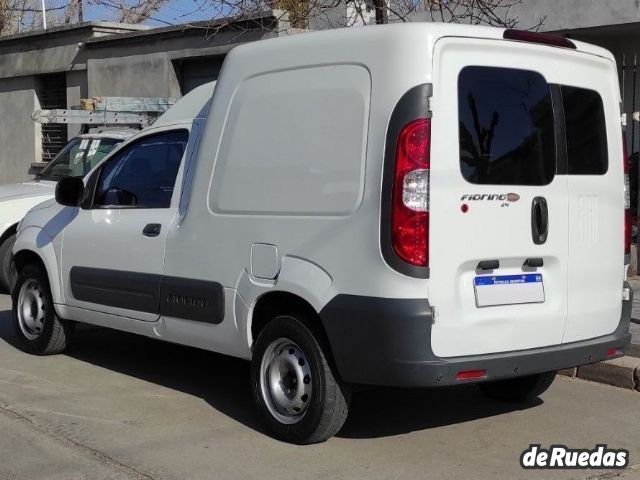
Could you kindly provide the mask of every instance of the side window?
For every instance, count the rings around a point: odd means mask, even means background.
[[[556,166],[554,124],[550,87],[542,75],[533,71],[503,68],[470,66],[460,72],[458,84],[460,168],[465,179],[473,184],[514,185],[524,185],[537,186],[549,184],[554,177]]]
[[[44,180],[56,181],[65,176],[82,176],[84,172],[82,170],[82,159],[84,155],[86,147],[89,141],[86,139],[81,139],[76,137],[70,141],[48,165],[44,168],[39,177]]]
[[[188,130],[177,130],[149,136],[139,140],[118,154],[105,164],[100,173],[96,188],[94,199],[94,206],[115,206],[145,208],[169,208],[177,174],[188,139]]]
[[[606,133],[606,127],[603,103],[601,97],[596,91],[568,86],[561,86],[564,109],[567,149],[568,173],[576,175],[604,175],[608,169],[608,151]]]
[[[89,146],[90,140],[88,139],[83,139],[76,148],[75,146],[69,150],[67,162],[69,167],[68,176],[78,177],[82,177],[86,173],[84,170],[84,160],[86,152]]]
[[[101,138],[101,139],[93,139],[86,158],[84,173],[87,173],[102,161],[104,157],[123,141],[119,139]]]

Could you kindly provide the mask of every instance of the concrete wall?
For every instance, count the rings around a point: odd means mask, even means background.
[[[181,32],[179,36],[160,33],[155,35],[143,34],[129,34],[111,38],[97,39],[87,42],[84,54],[86,58],[89,96],[149,96],[179,98],[181,93],[179,75],[175,64],[184,59],[224,55],[235,45],[264,38],[265,31],[229,32],[221,32],[210,38],[204,30],[197,29],[189,32]]]
[[[537,23],[538,19],[546,17],[542,30],[549,31],[628,23],[640,21],[640,2],[636,0],[523,0],[521,4],[512,7],[511,14],[519,19],[519,28],[526,28]]]
[[[145,27],[100,23],[86,23],[80,25],[55,27],[45,31],[38,31],[8,36],[0,37],[0,120],[0,184],[26,180],[30,177],[28,173],[32,163],[40,160],[42,155],[41,134],[40,126],[31,120],[32,111],[40,108],[35,90],[37,75],[52,73],[67,72],[67,106],[77,104],[80,98],[87,96],[86,65],[82,57],[83,44],[90,38],[141,30]],[[72,136],[78,133],[78,128],[69,126],[69,134]]]
[[[77,55],[79,48],[77,44],[56,45],[55,41],[50,44],[46,45],[39,42],[26,42],[17,49],[10,51],[8,46],[0,47],[0,77],[5,78],[39,73],[60,72],[71,68]]]
[[[98,23],[89,23],[76,26],[56,27],[45,32],[35,32],[0,38],[0,166],[0,184],[27,179],[30,165],[41,160],[41,127],[30,119],[31,112],[39,107],[34,88],[38,74],[66,72],[67,92],[67,106],[78,105],[81,98],[96,96],[123,96],[180,97],[181,91],[179,79],[181,60],[198,57],[203,58],[224,55],[235,45],[277,34],[268,28],[260,29],[255,22],[242,29],[222,29],[213,35],[204,28],[185,29],[177,27],[161,28],[148,31],[144,28]],[[79,132],[78,126],[68,125],[68,134],[71,138]]]
[[[69,107],[80,104],[80,100],[83,98],[88,98],[88,87],[87,72],[86,69],[78,70],[66,72],[67,92],[67,106]],[[68,138],[70,139],[80,133],[80,126],[70,124],[68,127]]]
[[[540,31],[553,31],[607,25],[612,25],[636,22],[640,21],[640,0],[522,0],[519,4],[512,1],[504,2],[509,5],[508,14],[506,9],[497,9],[496,14],[500,17],[507,16],[518,20],[517,28],[528,29],[537,25],[541,19],[545,19]],[[416,11],[405,17],[410,21],[442,21],[437,10],[433,16],[419,7]],[[329,12],[324,14],[330,21],[319,21],[314,24],[321,28],[326,28],[324,24],[340,22],[344,7],[336,7],[337,12]],[[399,6],[406,4],[400,0],[391,0],[392,4]],[[400,21],[390,12],[389,14],[391,21]],[[407,9],[406,8],[398,8],[399,12]],[[376,22],[373,15],[370,22]]]
[[[146,30],[146,27],[131,25],[87,22],[79,25],[69,25],[51,28],[46,31],[37,31],[7,36],[0,38],[0,78],[6,78],[32,74],[52,73],[71,70],[78,67],[78,55],[86,41],[92,38],[99,38],[110,35],[134,31]]]
[[[12,183],[27,179],[30,165],[40,154],[40,130],[31,119],[31,112],[38,106],[36,96],[34,92],[34,78],[29,76],[6,79],[0,79],[0,183]]]
[[[141,55],[134,58],[128,58],[124,61],[118,58],[88,60],[88,86],[89,96],[137,96],[160,97],[180,97],[180,90],[175,71],[170,63],[163,54],[154,54],[150,55]]]

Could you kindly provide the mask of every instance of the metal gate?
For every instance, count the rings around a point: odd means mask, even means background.
[[[62,73],[60,74],[43,75],[38,77],[37,95],[41,109],[67,109],[66,74]],[[42,125],[41,129],[42,135],[42,161],[47,162],[54,158],[58,153],[66,144],[68,140],[68,135],[67,124],[50,124]]]
[[[217,80],[224,60],[224,55],[197,58],[191,59],[186,59],[180,60],[175,63],[178,71],[178,75],[181,88],[181,94],[185,95],[202,84]]]

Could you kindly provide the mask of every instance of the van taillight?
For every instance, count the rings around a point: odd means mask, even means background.
[[[624,237],[624,251],[625,255],[629,255],[631,251],[632,223],[632,218],[630,206],[630,196],[629,173],[630,168],[628,154],[627,156],[626,140],[623,133],[623,160],[624,182]]]
[[[425,267],[429,265],[429,188],[430,166],[430,143],[431,123],[430,119],[422,118],[410,122],[402,129],[397,140],[393,192],[392,227],[392,245],[396,254],[403,260],[414,266]]]

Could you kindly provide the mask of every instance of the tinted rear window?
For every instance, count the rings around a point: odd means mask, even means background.
[[[608,169],[608,156],[605,119],[602,99],[596,91],[562,85],[562,96],[564,108],[567,149],[568,173],[578,175],[594,175],[605,174]]]
[[[463,175],[467,181],[477,184],[514,185],[545,185],[551,182],[554,176],[556,163],[555,154],[554,123],[550,87],[542,75],[533,71],[515,69],[469,66],[460,71],[458,84],[460,162]]]

